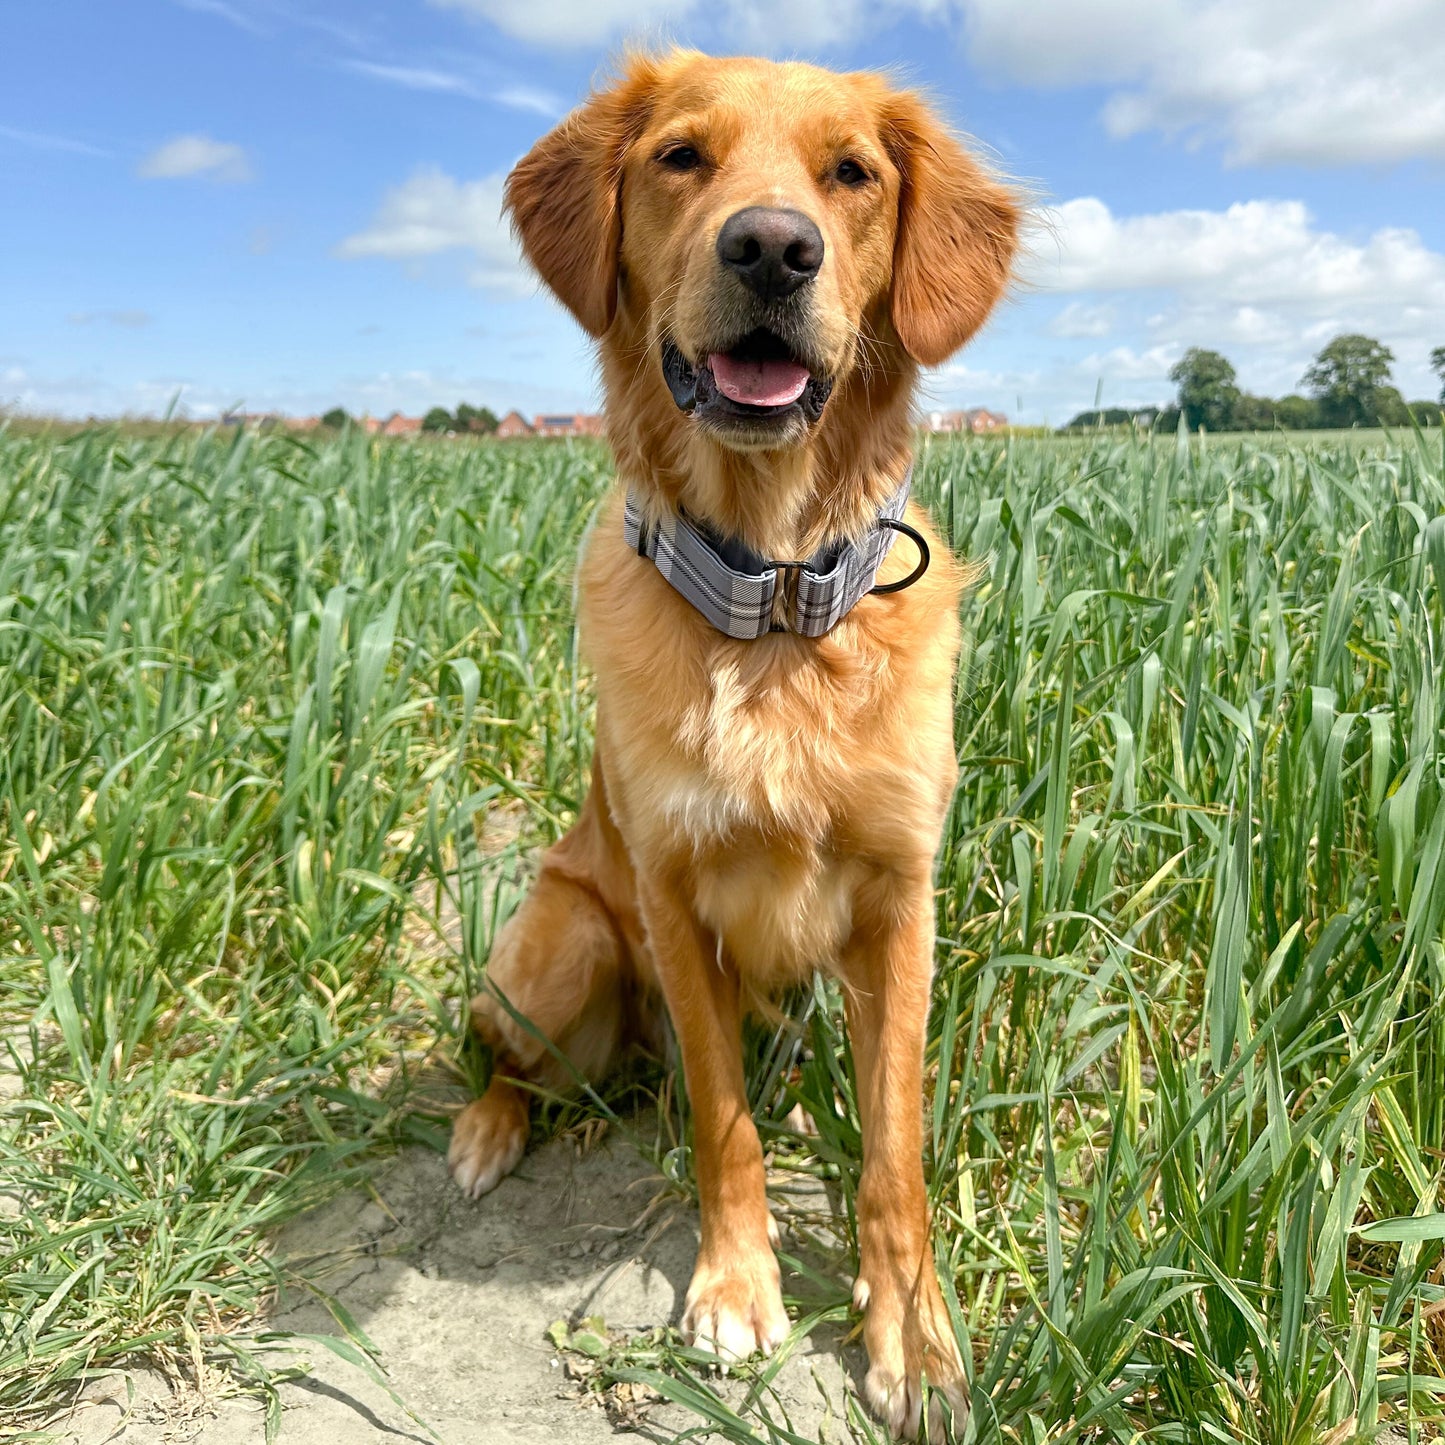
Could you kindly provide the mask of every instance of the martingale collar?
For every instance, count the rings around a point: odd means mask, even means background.
[[[642,557],[652,560],[663,577],[716,629],[737,640],[754,640],[771,632],[788,632],[814,638],[828,633],[866,594],[899,592],[920,579],[930,563],[925,538],[901,520],[910,493],[912,464],[898,489],[881,507],[874,527],[859,541],[844,539],[823,548],[805,561],[767,560],[738,539],[723,536],[705,522],[671,508],[655,521],[646,522],[640,497],[629,488],[624,515],[624,535],[628,545]],[[919,564],[909,576],[885,586],[875,586],[877,573],[899,531],[910,537],[919,550]]]

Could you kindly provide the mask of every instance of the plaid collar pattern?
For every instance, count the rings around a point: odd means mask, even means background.
[[[881,506],[877,525],[860,541],[845,540],[829,545],[804,562],[768,560],[735,538],[722,537],[703,521],[671,508],[658,520],[647,522],[639,495],[629,489],[624,512],[624,537],[638,555],[652,560],[663,577],[717,630],[737,640],[753,640],[777,630],[814,638],[826,634],[875,586],[876,576],[898,530],[913,531],[900,523],[911,490],[911,464],[898,490]],[[917,576],[927,564],[927,554],[919,538],[923,560]]]

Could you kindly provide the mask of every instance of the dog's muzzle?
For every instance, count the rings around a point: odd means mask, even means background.
[[[677,407],[705,421],[770,423],[798,416],[810,426],[818,421],[834,387],[833,378],[815,374],[777,334],[763,327],[749,333],[726,351],[713,352],[695,366],[669,337],[662,342],[662,365],[664,377]]]

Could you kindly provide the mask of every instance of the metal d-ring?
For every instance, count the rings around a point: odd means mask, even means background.
[[[878,524],[908,536],[915,544],[919,552],[919,562],[913,571],[903,579],[887,584],[875,586],[871,589],[871,593],[881,595],[895,593],[906,589],[921,579],[928,569],[931,559],[929,547],[923,536],[915,529],[901,520],[880,516]]]

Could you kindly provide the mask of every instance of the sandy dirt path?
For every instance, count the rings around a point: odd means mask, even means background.
[[[323,1282],[376,1344],[397,1393],[446,1445],[605,1445],[640,1436],[619,1433],[600,1404],[571,1376],[578,1357],[560,1356],[546,1334],[553,1321],[601,1314],[610,1331],[641,1331],[678,1318],[696,1247],[696,1216],[630,1144],[613,1136],[580,1153],[571,1141],[558,1139],[531,1152],[517,1173],[480,1202],[465,1201],[449,1182],[443,1159],[423,1147],[406,1150],[381,1170],[370,1191],[350,1193],[295,1222],[277,1243],[290,1258],[326,1257]],[[60,1436],[66,1445],[146,1445],[193,1441],[200,1445],[262,1445],[264,1418],[251,1400],[212,1400],[142,1372],[124,1380],[93,1387]],[[282,1445],[392,1445],[431,1438],[372,1381],[322,1348],[313,1348],[306,1378],[283,1387]],[[777,1385],[794,1430],[814,1440],[849,1442],[844,1396],[863,1361],[855,1345],[846,1348],[840,1364],[838,1327],[818,1327],[786,1363]],[[321,1333],[335,1328],[323,1306],[310,1298],[283,1301],[273,1327]],[[697,1420],[671,1404],[656,1404],[646,1411],[641,1438],[670,1441]]]

